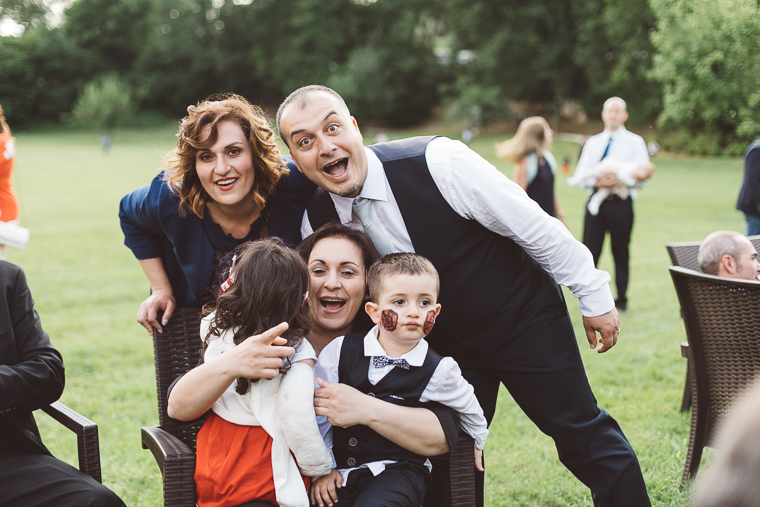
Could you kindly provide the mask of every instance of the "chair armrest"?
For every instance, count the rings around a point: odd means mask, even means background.
[[[475,489],[475,476],[474,439],[464,432],[460,431],[456,445],[450,456],[448,473],[446,479],[446,492],[451,506],[462,507],[474,507],[476,494]]]
[[[141,427],[143,449],[148,449],[152,452],[164,479],[164,507],[195,507],[195,487],[194,476],[196,459],[194,452],[177,438],[159,427]]]
[[[102,482],[99,452],[99,441],[97,424],[59,402],[55,402],[50,405],[42,408],[47,414],[77,435],[78,457],[80,470],[99,482]]]

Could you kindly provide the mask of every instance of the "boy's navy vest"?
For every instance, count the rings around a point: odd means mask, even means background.
[[[438,354],[454,356],[461,365],[464,355],[496,358],[503,344],[529,333],[530,323],[536,319],[567,317],[567,311],[561,289],[545,270],[512,240],[489,230],[476,221],[463,218],[447,203],[433,180],[426,163],[425,148],[434,137],[418,137],[369,146],[382,162],[390,186],[399,208],[416,253],[427,257],[437,269],[440,277],[439,301],[443,308],[428,341]],[[315,230],[326,222],[340,221],[329,193],[320,188],[307,208],[310,223]]]
[[[341,350],[338,369],[340,383],[350,385],[363,393],[393,404],[412,407],[420,407],[426,405],[419,400],[441,359],[439,355],[429,349],[424,364],[419,367],[412,366],[407,370],[395,367],[375,385],[370,384],[368,373],[371,358],[364,355],[364,333],[354,333],[345,336]],[[346,428],[333,426],[333,451],[338,469],[357,467],[361,464],[384,460],[405,461],[423,466],[427,457],[418,455],[399,446],[366,426],[357,425]]]

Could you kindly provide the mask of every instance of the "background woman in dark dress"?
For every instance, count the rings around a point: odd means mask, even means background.
[[[543,117],[529,117],[521,122],[514,137],[496,145],[497,157],[515,163],[513,180],[521,186],[527,193],[546,213],[559,219],[564,223],[564,217],[556,198],[554,191],[554,178],[557,168],[556,160],[548,149],[553,139],[553,131]]]
[[[230,95],[217,100],[212,98],[190,107],[179,128],[177,148],[161,173],[149,184],[126,195],[121,202],[120,217],[126,245],[133,251],[150,283],[151,294],[140,306],[136,320],[149,331],[159,330],[169,321],[176,305],[199,304],[204,298],[218,290],[229,271],[233,249],[245,242],[276,235],[292,246],[300,241],[300,225],[304,209],[315,187],[297,169],[289,158],[283,158],[275,142],[275,136],[262,111],[239,96]],[[162,310],[164,315],[160,323],[156,317]]]

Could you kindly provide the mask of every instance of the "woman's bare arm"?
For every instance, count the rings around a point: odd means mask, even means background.
[[[154,329],[161,333],[162,331],[162,325],[167,325],[171,317],[176,306],[176,301],[173,295],[173,291],[161,258],[139,259],[140,265],[148,279],[151,289],[151,294],[140,306],[137,316],[137,321],[146,328],[151,335]],[[159,324],[157,316],[160,311],[164,311],[162,320]]]
[[[515,165],[514,170],[514,176],[513,181],[525,190],[527,190],[528,183],[527,182],[527,159],[523,158],[520,162]]]
[[[331,425],[348,427],[359,424],[368,426],[378,433],[404,448],[418,454],[425,456],[435,456],[449,452],[449,447],[441,423],[433,412],[424,408],[405,407],[389,403],[366,395],[348,385],[317,380],[322,389],[315,391],[315,410],[318,415],[327,416]]]

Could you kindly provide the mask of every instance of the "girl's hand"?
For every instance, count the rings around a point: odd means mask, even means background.
[[[483,450],[481,449],[475,448],[474,450],[475,464],[478,471],[483,472],[484,472],[483,459]]]
[[[283,358],[295,354],[295,349],[291,347],[285,347],[286,339],[280,337],[288,328],[288,324],[284,322],[258,335],[251,336],[232,349],[223,354],[219,357],[232,361],[231,367],[234,377],[271,379],[277,376],[283,363]]]
[[[337,503],[338,500],[336,488],[342,488],[343,480],[342,474],[337,469],[333,469],[330,473],[321,477],[314,482],[309,493],[312,505],[319,505],[319,507],[324,507],[325,503],[329,507],[333,507],[333,502]]]

